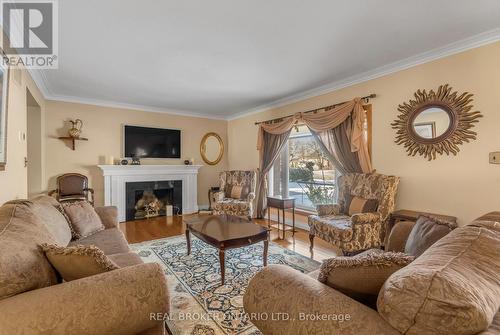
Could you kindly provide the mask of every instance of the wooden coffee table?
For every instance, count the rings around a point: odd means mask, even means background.
[[[187,255],[191,253],[191,234],[219,250],[219,257],[221,273],[221,281],[223,286],[225,280],[225,250],[247,246],[263,241],[264,242],[263,261],[263,265],[267,266],[267,258],[269,239],[269,230],[244,218],[223,215],[219,216],[206,216],[188,217],[183,220],[186,225]]]

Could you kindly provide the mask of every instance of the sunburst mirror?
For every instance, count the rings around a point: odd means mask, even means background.
[[[453,91],[449,85],[442,85],[435,91],[418,90],[414,95],[414,99],[399,105],[398,109],[399,113],[398,118],[390,125],[397,130],[395,142],[399,145],[403,145],[410,156],[421,155],[429,160],[436,159],[437,154],[443,155],[443,153],[456,155],[460,150],[459,145],[476,139],[477,133],[471,130],[482,115],[479,111],[471,111],[473,107],[471,103],[473,94],[466,92],[462,94]]]

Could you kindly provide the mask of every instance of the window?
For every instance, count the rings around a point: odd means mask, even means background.
[[[296,208],[307,210],[315,210],[316,204],[334,203],[336,200],[336,180],[338,176],[338,172],[330,161],[325,156],[306,125],[300,125],[293,129],[287,144],[274,164],[270,174],[269,183],[269,194],[276,196],[291,197],[295,198]],[[371,154],[371,107],[367,106],[366,111],[365,128],[364,126],[365,134],[368,140],[368,146]]]
[[[334,167],[324,155],[309,130],[305,125],[301,125],[293,129],[287,145],[274,165],[273,170],[273,195],[289,196],[296,199],[296,207],[301,209],[310,210],[314,210],[316,204],[327,203],[333,203],[335,198],[335,186],[336,172]]]

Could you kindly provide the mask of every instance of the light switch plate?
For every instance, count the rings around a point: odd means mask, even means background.
[[[489,153],[489,163],[492,164],[500,164],[500,152],[493,152]]]

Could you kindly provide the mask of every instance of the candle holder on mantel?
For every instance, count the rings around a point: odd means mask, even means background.
[[[70,140],[72,144],[72,150],[75,150],[75,145],[76,141],[88,141],[88,139],[86,138],[80,137],[83,124],[82,120],[78,119],[74,120],[72,120],[68,121],[72,124],[72,126],[68,131],[68,136],[63,137],[59,137],[59,139],[64,140]]]

